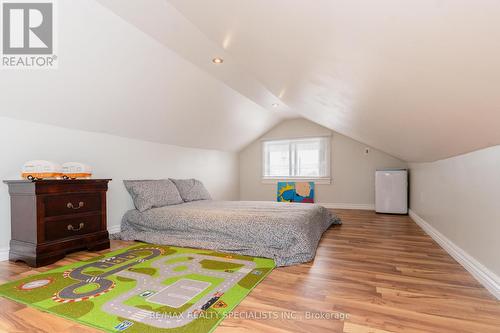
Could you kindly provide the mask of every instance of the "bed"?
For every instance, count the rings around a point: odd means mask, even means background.
[[[310,261],[314,258],[317,247],[322,235],[331,225],[340,223],[339,219],[325,208],[317,204],[289,203],[250,201],[227,201],[200,200],[150,209],[141,212],[137,210],[130,210],[123,217],[120,233],[112,236],[116,239],[145,241],[149,243],[207,249],[274,259],[277,266],[286,266]]]

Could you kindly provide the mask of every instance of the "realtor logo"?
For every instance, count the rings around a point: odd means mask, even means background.
[[[57,57],[54,54],[54,2],[49,0],[43,1],[22,2],[15,0],[3,0],[2,5],[2,68],[54,68]]]
[[[52,54],[53,40],[53,3],[3,3],[3,54]]]

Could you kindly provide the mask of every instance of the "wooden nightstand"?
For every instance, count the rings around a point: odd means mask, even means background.
[[[93,179],[89,180],[49,180],[33,181],[23,180],[3,181],[8,184],[11,201],[11,236],[9,257],[10,261],[23,261],[34,267],[44,266],[63,258],[69,252],[84,249],[95,251],[109,248],[109,237],[106,224],[106,193],[110,179]]]

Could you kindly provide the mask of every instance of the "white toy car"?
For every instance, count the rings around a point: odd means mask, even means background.
[[[61,167],[58,163],[44,160],[33,160],[26,162],[23,166],[21,176],[24,179],[32,180],[51,179],[61,179],[63,176]]]
[[[78,179],[76,178],[83,179],[87,179],[91,177],[92,175],[92,171],[90,166],[83,163],[77,162],[67,162],[62,165],[62,171],[64,180],[65,179]]]

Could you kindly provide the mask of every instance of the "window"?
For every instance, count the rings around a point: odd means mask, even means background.
[[[287,179],[294,180],[322,180],[329,183],[330,179],[330,137],[312,138],[265,141],[263,143],[263,180]]]

